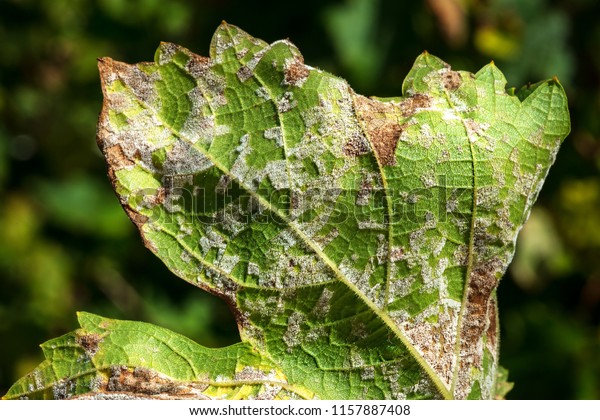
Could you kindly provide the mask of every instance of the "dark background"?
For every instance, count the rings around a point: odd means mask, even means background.
[[[224,303],[176,278],[146,249],[118,203],[107,178],[104,161],[95,144],[95,126],[102,99],[95,58],[106,55],[125,62],[151,61],[159,41],[171,41],[207,56],[212,33],[223,19],[268,42],[287,37],[303,51],[306,63],[345,77],[360,94],[398,97],[403,78],[417,55],[426,49],[459,69],[475,71],[493,59],[513,87],[558,75],[569,96],[573,129],[563,146],[528,223],[520,235],[517,254],[499,289],[501,328],[501,362],[516,385],[507,398],[572,399],[600,399],[600,3],[596,0],[423,0],[273,1],[43,0],[0,0],[0,394],[42,360],[38,344],[76,328],[75,311],[83,310],[121,319],[145,320],[172,329],[209,346],[223,346],[239,340],[236,325]]]

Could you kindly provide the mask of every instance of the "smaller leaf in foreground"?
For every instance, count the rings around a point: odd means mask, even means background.
[[[213,399],[270,399],[309,398],[313,395],[299,387],[290,387],[281,372],[275,368],[271,362],[254,353],[248,345],[242,343],[219,349],[209,349],[167,329],[141,322],[114,320],[83,312],[78,314],[81,328],[45,343],[41,345],[46,359],[36,369],[13,385],[2,399],[59,399],[80,398],[103,399]]]

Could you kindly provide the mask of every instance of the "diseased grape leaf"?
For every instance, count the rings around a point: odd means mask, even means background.
[[[107,159],[109,175],[124,208],[139,229],[146,245],[179,277],[225,299],[237,316],[242,342],[235,367],[222,368],[225,382],[246,369],[279,379],[270,396],[335,399],[448,398],[494,398],[498,364],[497,285],[513,255],[516,236],[526,220],[561,143],[570,130],[566,95],[556,78],[515,91],[505,91],[506,79],[492,62],[475,74],[454,70],[427,52],[418,57],[404,82],[400,98],[369,98],[356,94],[344,80],[304,64],[298,49],[287,40],[267,44],[224,22],[213,36],[209,59],[172,44],[161,44],[153,62],[131,65],[104,58],[99,63],[105,100],[98,126],[98,142]],[[93,382],[109,383],[114,369],[144,369],[166,381],[190,383],[217,373],[220,357],[233,364],[232,349],[192,350],[194,343],[170,349],[186,356],[194,374],[171,370],[159,348],[150,362],[136,354],[148,350],[134,344],[124,353],[106,340],[99,346],[108,356],[84,380],[76,379],[72,392],[94,392]],[[8,397],[57,396],[48,390],[74,381],[68,376],[81,370],[74,352],[58,358],[47,351],[52,342],[43,345],[48,361],[9,391]],[[89,315],[91,321],[81,326],[87,335],[104,326],[111,338],[119,324],[137,330],[136,323],[104,320]],[[213,385],[228,398],[252,397],[265,394],[264,384],[239,393]],[[97,356],[85,358],[85,345],[79,344],[85,363],[94,363]],[[56,340],[77,341],[78,331]],[[52,370],[48,367],[68,363],[69,369]]]
[[[141,322],[112,320],[88,313],[78,313],[80,329],[44,343],[42,347],[46,360],[11,388],[5,398],[63,399],[68,398],[93,399],[224,399],[256,398],[271,399],[311,398],[313,394],[308,390],[288,384],[283,374],[273,363],[254,352],[246,342],[219,349],[207,349],[178,334],[157,326]]]

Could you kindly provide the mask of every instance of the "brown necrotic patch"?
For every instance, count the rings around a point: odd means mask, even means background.
[[[493,297],[493,293],[498,283],[498,275],[503,263],[496,259],[476,265],[471,272],[468,286],[466,307],[463,316],[461,335],[461,358],[459,367],[457,387],[455,393],[455,397],[461,399],[468,395],[472,383],[471,372],[475,369],[482,372],[482,355],[481,348],[484,335],[487,339],[487,344],[495,349],[497,343],[496,312],[496,303]],[[497,353],[494,349],[493,354]]]
[[[192,389],[197,392],[206,388],[209,385],[197,383],[192,387],[190,383],[175,381],[152,370],[139,367],[135,368],[131,368],[124,366],[116,366],[111,369],[110,376],[106,385],[106,391],[113,393],[125,393],[148,396],[149,397],[164,394],[174,398],[185,398],[186,395],[193,394]]]
[[[358,95],[355,98],[355,109],[360,122],[376,154],[377,158],[381,165],[386,166],[394,165],[396,163],[395,156],[395,151],[400,135],[405,127],[398,122],[398,104],[389,102],[383,102]]]
[[[102,340],[102,336],[94,333],[87,334],[78,334],[76,338],[76,343],[82,347],[90,358],[94,356],[98,350],[99,345]]]
[[[429,108],[431,104],[431,97],[427,95],[423,94],[416,94],[404,98],[400,104],[401,115],[404,117],[409,117],[415,114],[418,110]]]
[[[136,163],[126,156],[121,146],[117,144],[106,148],[104,150],[109,170],[112,174],[120,169],[127,167],[131,167]]]
[[[455,71],[448,71],[443,74],[444,87],[448,90],[455,90],[461,85],[462,81],[462,79],[459,73]]]
[[[298,56],[292,61],[284,67],[284,77],[283,84],[288,85],[299,87],[303,84],[308,77],[310,73],[309,68],[304,64],[302,56]]]
[[[362,136],[355,135],[357,136],[352,137],[349,141],[344,144],[343,149],[343,153],[347,156],[355,157],[358,156],[363,155],[370,152],[370,148],[367,140]]]

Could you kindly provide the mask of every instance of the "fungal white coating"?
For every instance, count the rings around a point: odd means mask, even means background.
[[[280,393],[283,389],[282,385],[277,385],[266,383],[261,386],[260,390],[257,395],[253,398],[249,397],[250,400],[254,399],[255,400],[273,400],[277,398]]]
[[[247,266],[247,274],[250,275],[259,275],[260,273],[260,269],[259,265],[253,262],[249,262]]]
[[[246,66],[241,66],[236,73],[237,76],[241,83],[243,83],[254,76],[253,71],[249,68]]]
[[[254,56],[246,63],[246,67],[252,71],[254,71],[259,62],[261,61],[264,56],[271,48],[271,46],[267,46],[267,47],[261,50],[254,54]]]
[[[291,257],[277,252],[270,251],[273,255],[275,263],[266,269],[261,271],[258,281],[260,285],[271,287],[286,289],[293,289],[304,286],[326,282],[331,280],[331,275],[330,271],[323,261],[314,254],[300,255]]]
[[[425,188],[429,188],[434,187],[437,183],[435,172],[434,170],[430,170],[422,175],[421,176],[420,178]]]
[[[255,90],[256,97],[257,96],[267,101],[271,99],[269,94],[266,88],[264,87],[260,87]]]
[[[192,259],[193,258],[191,254],[186,251],[182,251],[180,255],[181,260],[186,263],[189,263]]]
[[[388,242],[386,238],[383,234],[379,234],[377,237],[378,241],[378,246],[376,254],[377,263],[380,265],[387,263],[389,254],[388,246]]]
[[[381,308],[384,304],[384,294],[381,289],[384,279],[379,279],[379,283],[371,285],[371,281],[374,271],[374,267],[372,263],[367,263],[363,271],[356,269],[350,260],[344,259],[339,265],[339,270],[342,274],[350,283],[354,284],[364,297],[372,302],[377,306]]]
[[[301,328],[305,321],[305,317],[302,313],[298,312],[293,312],[288,318],[288,323],[287,328],[283,336],[283,340],[288,348],[288,352],[291,352],[293,348],[301,344],[302,340],[302,333]]]
[[[323,337],[327,337],[329,334],[329,327],[320,326],[318,327],[311,327],[305,335],[305,341],[308,342],[312,343]]]
[[[243,48],[236,52],[236,57],[239,61],[240,60],[249,52],[249,49],[246,47]]]
[[[230,273],[240,260],[240,259],[239,255],[233,254],[235,255],[229,255],[225,254],[217,261],[217,265],[226,273]]]
[[[34,370],[33,373],[33,378],[35,386],[35,388],[30,389],[30,392],[33,392],[34,390],[38,390],[43,388],[44,385],[42,379],[41,375],[39,370]]]
[[[263,134],[266,139],[275,140],[276,145],[280,147],[283,147],[283,137],[281,127],[277,126],[265,130]]]
[[[333,228],[324,236],[317,236],[313,237],[313,239],[323,250],[332,241],[339,236],[339,232],[337,228]]]
[[[330,301],[333,295],[333,291],[332,291],[326,287],[324,287],[321,295],[315,304],[312,313],[318,318],[322,318],[327,316],[330,310]]]
[[[352,368],[360,368],[365,366],[365,362],[364,360],[358,352],[357,350],[351,348],[350,353],[350,360],[349,360],[351,369]]]
[[[353,320],[352,323],[351,336],[359,340],[362,340],[368,337],[368,333],[367,328],[363,321],[359,321]]]
[[[361,380],[366,381],[373,380],[375,377],[375,368],[372,366],[365,366],[361,371]]]
[[[205,228],[205,234],[200,238],[199,243],[202,249],[203,257],[213,248],[218,248],[218,253],[217,258],[221,258],[221,257],[227,246],[224,238],[218,233],[214,231],[212,226],[208,225]]]
[[[287,112],[291,110],[297,106],[297,101],[294,99],[293,94],[291,91],[287,91],[278,99],[277,104],[278,112],[283,113]]]
[[[272,160],[267,163],[264,172],[266,173],[274,188],[278,190],[285,189],[290,187],[289,182],[289,176],[287,172],[287,162],[284,160]]]
[[[168,152],[163,166],[163,170],[166,175],[176,175],[176,179],[181,179],[184,175],[200,173],[209,169],[214,165],[208,157],[188,143],[178,139],[174,143],[172,147]],[[187,184],[192,185],[194,180],[187,178]]]

